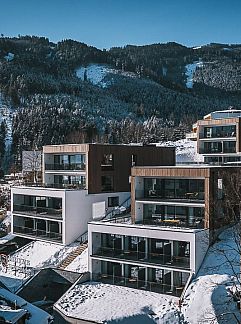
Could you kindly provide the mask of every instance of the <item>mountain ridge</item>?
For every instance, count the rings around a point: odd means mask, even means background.
[[[103,50],[72,40],[64,40],[56,44],[43,37],[29,36],[21,36],[17,38],[0,37],[0,90],[4,99],[15,107],[12,136],[12,152],[16,160],[21,160],[21,152],[25,149],[39,148],[43,145],[65,143],[76,141],[95,141],[115,143],[127,143],[132,141],[147,142],[182,138],[193,122],[212,110],[224,109],[230,106],[241,108],[241,45],[217,44],[215,43],[192,48],[173,42],[140,46],[130,45]],[[105,76],[106,87],[91,83],[87,68],[92,64],[98,67],[105,65],[108,71]],[[82,69],[82,78],[75,73],[77,69]],[[199,66],[196,62],[202,62]]]

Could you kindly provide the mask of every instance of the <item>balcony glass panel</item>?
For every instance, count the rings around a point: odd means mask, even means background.
[[[28,218],[26,217],[14,216],[13,221],[13,233],[17,234],[21,234],[35,238],[40,238],[46,240],[61,242],[62,242],[62,224],[52,221],[36,219]]]
[[[97,249],[93,245],[93,253],[94,255],[118,259],[142,262],[176,267],[188,269],[190,265],[189,252],[189,242],[184,242],[163,240],[153,239],[145,239],[141,237],[125,236],[106,234],[101,234],[101,246]]]
[[[236,151],[236,141],[227,141],[223,142],[205,142],[202,148],[200,148],[200,153],[208,154],[217,153],[235,153]]]
[[[54,184],[58,186],[59,185],[60,187],[63,186],[63,188],[67,188],[72,189],[70,188],[82,189],[86,189],[86,177],[84,176],[76,176],[70,175],[72,176],[62,175],[54,175]]]
[[[201,135],[200,138],[220,138],[231,137],[235,137],[236,135],[236,125],[229,125],[227,126],[220,126],[204,127],[204,131],[203,134],[199,134]]]
[[[168,226],[184,227],[191,228],[204,228],[204,208],[200,207],[173,206],[165,205],[144,204],[143,209],[143,220],[139,222],[149,225]]]
[[[48,197],[43,197],[23,195],[14,194],[13,197],[13,211],[22,214],[36,215],[45,217],[58,218],[62,219],[62,199],[60,198]]]
[[[139,191],[136,196],[139,198],[147,198],[155,200],[156,199],[179,199],[204,200],[204,179],[180,179],[150,178],[144,178],[144,192]]]
[[[54,155],[54,163],[52,164],[45,164],[45,169],[48,170],[67,170],[65,171],[72,170],[85,170],[86,168],[86,155],[84,154],[77,154],[73,155]]]
[[[124,264],[123,269],[121,264],[114,262],[101,261],[101,273],[93,273],[93,279],[99,281],[110,284],[113,284],[125,286],[132,288],[142,289],[159,293],[163,293],[172,295],[176,296],[180,296],[186,283],[188,279],[189,275],[188,273],[183,273],[180,271],[173,271],[165,269],[148,268],[141,266]]]

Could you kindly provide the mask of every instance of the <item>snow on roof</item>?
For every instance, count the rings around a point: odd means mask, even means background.
[[[87,283],[77,284],[65,293],[59,301],[55,304],[55,308],[59,309],[65,315],[80,319],[94,321],[98,323],[102,323],[106,321],[116,321],[128,318],[139,318],[135,323],[148,323],[151,319],[151,315],[157,314],[157,310],[159,310],[167,304],[170,305],[178,300],[176,297],[170,297],[166,295],[161,295],[157,293],[134,289],[126,287],[107,284],[96,282],[85,282]]]
[[[51,318],[51,316],[46,312],[40,309],[28,302],[22,298],[12,293],[5,289],[1,288],[0,289],[0,299],[1,297],[15,304],[22,309],[25,310],[31,314],[31,317],[25,321],[28,324],[37,324],[35,323],[42,324],[47,324]]]

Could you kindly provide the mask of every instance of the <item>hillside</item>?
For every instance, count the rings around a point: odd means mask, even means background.
[[[0,90],[2,98],[0,105],[14,110],[12,134],[12,151],[15,161],[21,161],[21,153],[23,149],[38,148],[45,144],[70,143],[95,141],[115,143],[142,142],[151,142],[180,139],[196,119],[213,110],[226,108],[231,105],[241,109],[241,76],[240,71],[241,45],[211,44],[194,48],[190,48],[176,43],[158,44],[139,46],[128,45],[124,47],[101,50],[73,40],[64,40],[56,44],[43,37],[21,36],[17,38],[0,37]],[[0,127],[0,144],[6,140],[6,126]],[[10,128],[8,123],[8,143],[11,142]],[[1,107],[0,115],[4,112]]]

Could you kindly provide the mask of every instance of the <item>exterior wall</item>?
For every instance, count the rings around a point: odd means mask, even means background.
[[[240,124],[241,118],[221,118],[223,119],[219,119],[199,120],[197,123],[197,151],[200,155],[201,153],[201,142],[208,141],[219,141],[219,142],[225,139],[226,138],[208,138],[206,139],[202,138],[201,140],[201,134],[203,134],[204,127],[235,125],[236,125],[236,139],[235,137],[236,143],[236,153],[211,153],[207,155],[210,156],[236,156],[235,154],[241,152],[241,126]]]
[[[146,238],[152,238],[157,239],[190,242],[190,268],[192,272],[197,273],[209,245],[207,240],[203,242],[203,238],[207,236],[206,230],[192,230],[177,228],[164,228],[122,224],[104,223],[89,223],[88,230],[88,238],[89,246],[88,244],[89,254],[89,269],[90,273],[95,273],[97,269],[93,269],[93,258],[91,257],[93,253],[92,246],[94,242],[94,246],[100,246],[100,242],[98,236],[95,235],[95,233],[103,233],[116,234],[130,236],[134,236]],[[152,264],[151,267],[149,263],[148,267],[168,268],[165,266]],[[124,263],[128,261],[119,259],[117,263]],[[96,259],[94,267],[98,267],[99,263]],[[105,259],[104,256],[100,258]],[[186,272],[185,270],[178,270]],[[113,262],[117,262],[114,259]],[[145,263],[143,260],[143,266]],[[169,269],[176,270],[171,268]]]
[[[45,219],[49,221],[59,222],[64,224],[66,220],[66,212],[65,214],[66,207],[65,190],[51,189],[42,188],[38,187],[29,187],[25,186],[27,187],[12,187],[11,190],[11,233],[13,233],[13,226],[15,225],[13,220],[15,215],[22,217],[27,217],[35,219]],[[15,213],[13,210],[13,195],[15,194],[31,196],[40,196],[45,197],[62,198],[62,218],[60,219],[52,218],[48,216],[49,217],[44,217],[44,215],[40,216],[32,215],[31,216],[26,214],[26,216],[22,213],[21,214],[16,211]],[[65,229],[63,225],[62,226],[62,234],[63,240],[62,238],[63,244],[65,241]],[[34,237],[35,239],[43,241],[45,239],[38,237]],[[29,237],[19,233],[18,236]]]
[[[106,193],[93,195],[89,195],[86,190],[81,190],[79,191],[66,191],[66,204],[65,208],[66,216],[66,220],[64,224],[65,239],[64,244],[68,244],[72,242],[77,239],[80,235],[84,234],[88,229],[88,222],[94,219],[99,219],[103,217],[107,211],[111,211],[112,208],[108,208],[108,197],[114,197],[118,196],[120,204],[126,200],[130,196],[130,192],[118,193]]]
[[[119,192],[125,192],[130,191],[129,177],[131,173],[132,161],[132,155],[134,155],[138,158],[136,164],[141,166],[146,165],[154,166],[153,165],[175,165],[175,148],[172,148],[149,146],[109,145],[101,145],[89,144],[88,163],[88,193],[101,193],[101,176],[110,175],[114,178],[114,191]],[[112,170],[102,170],[101,166],[101,162],[104,154],[113,154],[114,166]]]
[[[209,230],[203,230],[205,231],[200,231],[196,233],[195,238],[195,243],[194,260],[194,264],[195,262],[194,268],[196,269],[196,273],[201,266],[208,249],[209,245]]]

